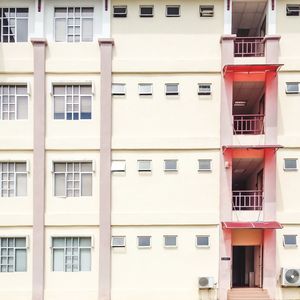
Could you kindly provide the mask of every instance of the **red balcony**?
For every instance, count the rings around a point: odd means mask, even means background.
[[[265,48],[264,37],[236,37],[234,43],[234,56],[237,57],[263,57],[265,54]]]
[[[249,135],[253,135],[264,134],[264,115],[260,114],[237,114],[233,116],[233,122],[234,134],[237,135],[242,135],[244,134]]]
[[[261,190],[236,190],[232,192],[232,201],[233,209],[234,211],[249,210],[262,210],[263,200],[263,191]]]

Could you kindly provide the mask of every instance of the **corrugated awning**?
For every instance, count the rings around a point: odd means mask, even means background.
[[[257,150],[272,149],[276,150],[284,147],[281,145],[224,145],[223,147],[222,145],[223,154],[226,150],[230,149],[234,149],[232,150],[238,149],[242,149]]]
[[[233,73],[248,73],[246,74],[253,73],[260,73],[273,72],[277,72],[278,70],[283,64],[262,64],[258,65],[256,64],[252,64],[250,65],[225,65],[223,68],[223,70],[224,74]]]
[[[279,222],[275,221],[270,221],[266,222],[222,222],[222,228],[225,229],[282,229],[283,227]]]

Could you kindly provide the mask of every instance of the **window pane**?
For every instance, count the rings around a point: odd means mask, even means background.
[[[83,19],[82,22],[82,41],[92,41],[93,39],[93,19]]]
[[[28,19],[17,19],[17,41],[20,42],[27,42],[28,38]]]
[[[86,8],[82,8],[82,17],[93,17],[93,8],[89,7],[84,7]]]
[[[297,168],[297,159],[285,159],[285,169],[291,169],[296,170]]]
[[[177,169],[177,160],[165,160],[165,170],[174,171],[178,170]]]
[[[81,171],[84,172],[92,172],[92,163],[81,163]]]
[[[286,245],[295,245],[296,247],[297,243],[296,238],[298,236],[294,235],[284,235],[285,246]]]
[[[62,249],[53,249],[53,271],[64,271],[64,250]]]
[[[26,196],[27,194],[27,174],[17,174],[16,177],[16,196]]]
[[[57,237],[58,238],[53,238],[52,241],[53,244],[51,245],[54,247],[64,247],[65,243],[65,238]]]
[[[149,236],[142,236],[138,237],[138,246],[141,247],[150,247],[150,241],[151,237]]]
[[[65,172],[66,170],[66,164],[64,163],[55,163],[54,166],[54,171],[57,172]]]
[[[16,171],[19,172],[26,172],[26,163],[16,163],[15,166]]]
[[[26,249],[16,249],[15,252],[15,271],[18,272],[26,272],[27,266],[27,260]]]
[[[66,41],[66,23],[65,19],[56,19],[55,22],[55,41],[58,42],[62,42]]]
[[[91,97],[87,96],[87,97],[82,96],[81,99],[81,116],[80,114],[81,119],[91,119]]]
[[[177,236],[166,236],[164,237],[165,241],[165,246],[176,246],[177,242]]]
[[[65,105],[65,99],[66,98],[62,97],[55,96],[54,99],[54,119],[64,119]]]
[[[80,245],[78,246],[83,247],[90,247],[91,245],[91,238],[89,237],[81,237],[80,239],[80,243],[79,241]]]
[[[211,168],[211,160],[203,159],[198,161],[199,165],[199,170],[210,170]]]
[[[197,236],[197,246],[208,246],[209,244],[209,237],[207,236]]]
[[[91,271],[91,250],[89,249],[80,249],[80,270],[83,271]]]
[[[82,174],[81,177],[81,195],[84,196],[92,196],[92,174]]]
[[[15,239],[16,245],[16,247],[26,247],[26,238],[17,238]]]
[[[112,238],[112,247],[125,247],[125,237],[123,236],[118,236],[120,237],[115,236],[113,237]]]
[[[18,96],[17,99],[17,119],[28,119],[28,97],[26,96]]]
[[[65,196],[65,174],[55,174],[55,196]]]

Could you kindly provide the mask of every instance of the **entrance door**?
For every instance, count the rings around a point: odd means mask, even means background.
[[[262,251],[263,250],[262,246],[255,246],[254,249],[254,261],[255,279],[255,286],[258,287],[262,287],[262,271],[263,265],[262,256],[263,258]]]

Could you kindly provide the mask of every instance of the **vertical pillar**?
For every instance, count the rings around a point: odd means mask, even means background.
[[[265,47],[266,63],[269,64],[278,64],[279,58],[279,43],[281,36],[277,35],[268,35],[264,37]]]
[[[112,127],[112,107],[111,96],[112,74],[112,53],[113,39],[99,39],[101,58],[101,74],[100,115],[101,124],[100,135],[100,211],[99,252],[99,300],[110,300],[111,290],[111,249],[110,245],[111,235],[111,149]]]
[[[33,161],[33,232],[33,270],[32,293],[32,300],[43,300],[44,296],[44,245],[45,237],[44,224],[45,202],[45,94],[45,50],[47,43],[45,39],[32,39],[34,55],[34,132]]]
[[[268,35],[271,35],[276,34],[276,1],[274,0],[268,0],[267,7],[266,24],[266,30]]]

